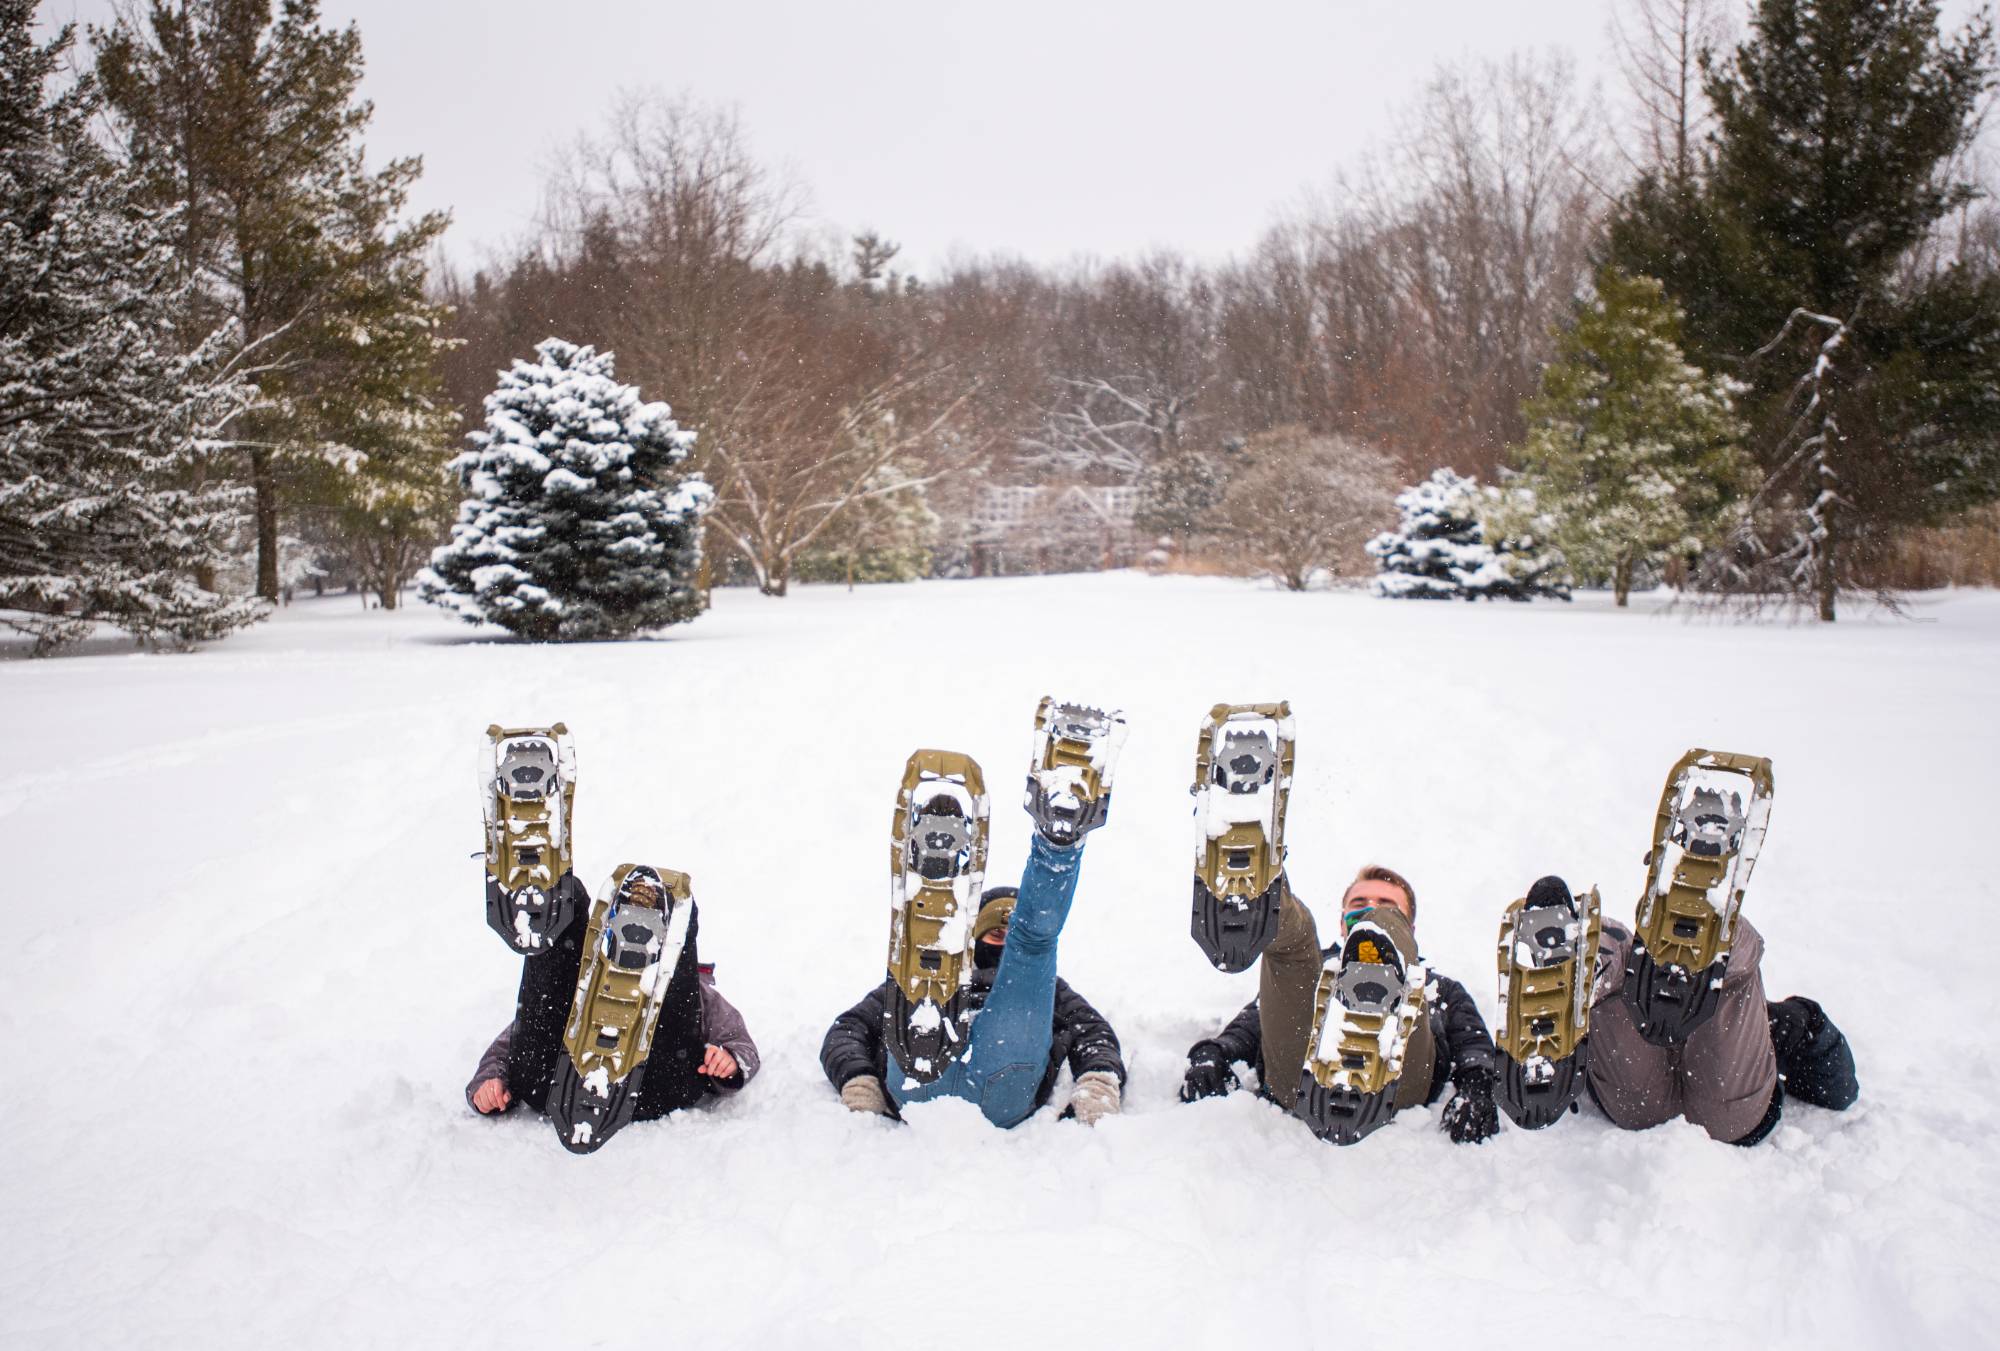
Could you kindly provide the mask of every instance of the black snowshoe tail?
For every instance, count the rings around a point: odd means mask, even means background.
[[[548,951],[588,903],[588,894],[572,874],[571,830],[576,782],[574,750],[563,723],[543,727],[511,728],[489,725],[480,765],[480,789],[485,830],[486,912],[488,925],[517,951],[532,957]]]
[[[1728,966],[1726,958],[1695,974],[1678,965],[1658,963],[1635,937],[1626,968],[1623,996],[1632,1009],[1638,1032],[1645,1041],[1658,1046],[1681,1046],[1693,1032],[1712,1017],[1719,1003],[1719,989]]]
[[[1295,740],[1288,702],[1269,704],[1215,705],[1205,720],[1198,737],[1192,792],[1200,835],[1196,857],[1191,934],[1215,967],[1231,973],[1246,970],[1275,937],[1283,898],[1284,825],[1295,760]]]
[[[1232,974],[1247,970],[1275,938],[1280,920],[1284,886],[1282,876],[1261,894],[1244,903],[1228,903],[1217,897],[1199,875],[1194,880],[1191,931],[1198,946],[1216,968]]]
[[[1376,1092],[1363,1092],[1341,1085],[1323,1086],[1309,1068],[1302,1073],[1293,1114],[1304,1121],[1317,1137],[1338,1145],[1354,1144],[1390,1121],[1396,1113],[1397,1084],[1393,1081]]]
[[[532,957],[548,951],[590,903],[587,891],[572,872],[565,872],[553,888],[545,890],[530,883],[508,893],[490,873],[487,879],[486,902],[488,926],[508,940],[513,947]]]
[[[885,1015],[883,1033],[886,1047],[903,1077],[920,1085],[935,1081],[965,1048],[971,1015],[971,991],[963,988],[950,995],[942,1005],[928,998],[913,1003],[900,986],[892,986]]]
[[[1500,1056],[1496,1099],[1509,1118],[1522,1129],[1537,1130],[1554,1124],[1572,1109],[1585,1083],[1590,1045],[1587,1039],[1577,1042],[1571,1056],[1558,1060],[1538,1056],[1522,1062],[1503,1052]]]
[[[601,1067],[581,1075],[572,1059],[566,1056],[559,1058],[555,1078],[548,1095],[546,1111],[565,1149],[575,1154],[589,1154],[600,1148],[619,1130],[632,1121],[638,1105],[645,1066],[635,1067],[620,1080],[612,1081]]]

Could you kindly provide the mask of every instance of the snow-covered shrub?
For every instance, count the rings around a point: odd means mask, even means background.
[[[1525,528],[1489,545],[1484,522],[1487,515],[1510,503],[1507,491],[1484,487],[1448,468],[1439,468],[1426,480],[1404,491],[1394,499],[1402,520],[1398,529],[1378,535],[1365,546],[1380,570],[1371,587],[1375,595],[1401,599],[1529,599],[1539,595],[1568,599],[1568,586],[1560,580],[1560,557],[1546,552],[1539,536]]]
[[[700,521],[713,496],[702,476],[679,471],[695,435],[678,427],[666,402],[642,402],[637,389],[613,379],[613,355],[552,338],[538,344],[536,362],[516,361],[485,401],[486,428],[471,435],[472,448],[450,462],[467,492],[449,543],[437,549],[418,579],[421,597],[459,613],[470,622],[492,622],[533,640],[609,639],[689,619],[699,613]]]

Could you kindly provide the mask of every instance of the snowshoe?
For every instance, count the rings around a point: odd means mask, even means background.
[[[893,985],[885,1016],[884,1039],[892,1056],[907,1078],[920,1084],[933,1082],[964,1049],[972,1010],[970,1004],[972,923],[978,912],[988,845],[989,803],[979,765],[968,756],[948,751],[920,750],[911,755],[902,778],[892,830],[892,901],[888,969]]]
[[[1429,977],[1421,963],[1406,962],[1385,929],[1367,918],[1353,924],[1339,952],[1326,961],[1316,994],[1314,1018],[1293,1111],[1321,1138],[1343,1145],[1352,1144],[1387,1123],[1394,1115],[1405,1049],[1425,1012]]]
[[[1033,754],[1026,784],[1025,805],[1043,839],[1067,848],[1106,820],[1116,762],[1128,729],[1122,714],[1044,697],[1037,708]]]
[[[1527,896],[1508,905],[1501,922],[1498,945],[1500,992],[1498,1102],[1516,1124],[1526,1129],[1540,1129],[1556,1122],[1570,1109],[1582,1087],[1588,1058],[1589,1015],[1600,927],[1601,901],[1595,887],[1579,901],[1558,877],[1537,880]]]
[[[576,783],[574,752],[564,723],[547,727],[506,729],[489,725],[481,765],[481,793],[485,830],[486,910],[488,924],[519,952],[532,956],[545,952],[589,903],[588,893],[572,872],[571,824]]]
[[[667,990],[685,943],[693,908],[690,879],[683,873],[626,863],[613,871],[592,908],[584,944],[583,963],[563,1041],[568,1055],[559,1059],[546,1107],[565,1148],[575,1153],[593,1152],[631,1120],[637,1107],[646,1062]]]
[[[1194,939],[1215,967],[1231,973],[1247,970],[1276,936],[1284,894],[1284,818],[1292,780],[1295,750],[1292,718],[1287,701],[1272,704],[1214,705],[1202,727],[1197,746],[1194,783],[1195,815],[1202,832],[1196,858],[1191,929]]]
[[[1677,761],[1660,798],[1646,886],[1639,903],[1624,992],[1642,1037],[1655,1045],[1678,1045],[1713,1015],[1745,889],[1767,830],[1774,791],[1770,759],[1693,749]]]

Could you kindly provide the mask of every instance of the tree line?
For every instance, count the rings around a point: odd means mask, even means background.
[[[1299,587],[1319,570],[1353,568],[1399,490],[1444,467],[1493,484],[1487,534],[1554,541],[1577,581],[1630,589],[1662,578],[1700,594],[1802,603],[1830,620],[1839,595],[1928,580],[1940,541],[1962,559],[1988,551],[2000,481],[2000,220],[1981,188],[1977,132],[1995,68],[1989,19],[1944,32],[1933,0],[1758,0],[1743,33],[1728,32],[1713,0],[1620,0],[1616,29],[1625,93],[1607,104],[1556,54],[1442,70],[1413,97],[1379,152],[1282,216],[1242,257],[1209,265],[1172,252],[1057,267],[987,256],[916,275],[874,231],[833,248],[809,231],[799,186],[758,160],[736,115],[683,97],[632,95],[560,158],[533,235],[472,274],[431,266],[445,218],[406,210],[417,161],[368,166],[360,32],[324,26],[312,0],[159,0],[86,37],[91,69],[65,86],[56,69],[74,34],[36,45],[28,0],[0,0],[8,106],[0,121],[7,329],[0,358],[0,606],[49,645],[104,617],[166,642],[212,636],[318,574],[362,580],[393,606],[481,473],[459,439],[486,419],[497,378],[551,339],[617,358],[617,373],[695,434],[681,466],[706,480],[696,592],[737,580],[781,597],[793,580],[909,578],[967,554],[982,494],[998,484],[1131,488],[1138,532],[1182,565],[1266,570]]]

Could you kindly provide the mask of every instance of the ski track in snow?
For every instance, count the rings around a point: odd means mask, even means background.
[[[865,1347],[948,1334],[953,1345],[1346,1343],[1383,1338],[1488,1346],[1984,1346],[2000,1302],[1987,1265],[2000,1246],[2000,1061],[1986,1033],[2000,1018],[1988,839],[2000,807],[2000,595],[1925,597],[1912,621],[1737,625],[1580,603],[1474,608],[1120,574],[755,595],[720,591],[712,614],[651,641],[554,648],[490,641],[434,610],[362,614],[351,599],[301,603],[259,629],[189,657],[129,655],[112,639],[56,662],[0,661],[0,706],[15,764],[0,795],[13,931],[0,956],[0,1212],[14,1257],[0,1268],[0,1345],[30,1347],[658,1346]],[[1660,782],[1690,744],[1773,756],[1778,805],[1745,909],[1767,937],[1767,992],[1819,997],[1856,1044],[1863,1102],[1839,1116],[1794,1103],[1767,1146],[1735,1151],[1681,1123],[1631,1135],[1586,1111],[1550,1131],[1455,1148],[1426,1109],[1343,1151],[1245,1093],[1185,1108],[1174,1100],[1186,1050],[1255,993],[1255,977],[1214,973],[1187,936],[1193,739],[1212,702],[1292,700],[1300,747],[1288,828],[1295,884],[1325,917],[1355,867],[1379,859],[1414,877],[1426,956],[1494,1013],[1498,910],[1544,871],[1603,886],[1607,916],[1629,920]],[[890,810],[904,757],[919,745],[972,752],[994,791],[993,882],[1016,880],[1030,829],[1018,803],[1036,700],[1045,692],[1124,708],[1132,726],[1107,828],[1093,836],[1061,966],[1121,1032],[1131,1070],[1124,1115],[1087,1130],[1048,1112],[1001,1133],[960,1103],[916,1109],[907,1128],[846,1114],[818,1072],[817,1044],[829,1020],[882,978]],[[509,1017],[519,963],[483,925],[474,767],[485,725],[564,719],[577,739],[579,871],[591,889],[621,860],[689,870],[701,905],[700,946],[765,1051],[764,1074],[737,1100],[630,1128],[596,1156],[569,1157],[539,1118],[477,1119],[461,1095],[480,1050]],[[967,633],[964,661],[937,642]]]

